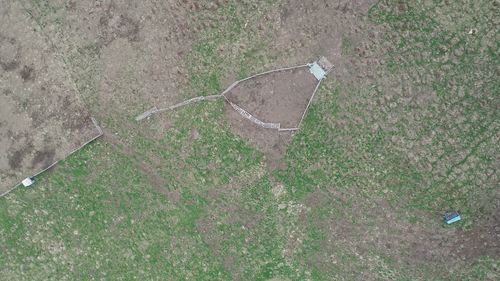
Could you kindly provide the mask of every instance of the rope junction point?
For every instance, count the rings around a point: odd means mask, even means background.
[[[237,81],[233,83],[221,93],[216,95],[195,97],[169,107],[158,109],[156,106],[142,113],[135,118],[136,121],[140,121],[160,112],[171,111],[183,106],[193,103],[208,100],[213,100],[222,97],[230,104],[232,108],[242,116],[260,127],[270,129],[276,129],[279,131],[295,131],[299,129],[301,124],[312,101],[322,82],[333,68],[334,66],[324,57],[320,57],[318,60],[307,64],[283,68],[267,71],[253,75]],[[318,81],[316,86],[297,126],[292,128],[281,128],[280,123],[272,123],[264,122],[255,117],[236,104],[232,103],[226,96],[235,86],[242,82],[261,76],[272,73],[296,69],[309,67],[309,71]]]
[[[309,107],[322,82],[333,68],[334,66],[324,57],[320,57],[318,60],[307,64],[271,70],[256,74],[237,81],[233,83],[220,94],[207,96],[201,96],[189,99],[177,104],[164,108],[157,108],[156,106],[142,113],[135,118],[136,121],[140,121],[149,117],[155,114],[167,111],[171,111],[189,104],[209,100],[214,100],[219,98],[223,98],[230,104],[232,108],[242,116],[260,127],[270,129],[276,129],[279,131],[295,131],[299,129]],[[277,72],[292,70],[308,67],[310,72],[318,81],[316,86],[297,126],[290,128],[281,128],[280,123],[273,123],[263,122],[249,113],[239,106],[231,102],[226,96],[232,89],[240,83],[257,77]],[[35,177],[49,169],[59,162],[60,159],[32,176],[27,178],[10,189],[0,194],[0,198],[8,194],[20,186],[29,186],[35,181]],[[79,150],[91,142],[103,135],[103,131],[95,119],[92,116],[91,119],[99,134],[68,154],[68,156]],[[29,185],[27,179],[30,180]]]

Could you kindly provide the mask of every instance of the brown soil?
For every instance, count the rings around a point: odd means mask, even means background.
[[[333,253],[339,245],[350,249],[361,256],[370,253],[374,249],[392,258],[403,267],[409,266],[417,268],[430,263],[438,263],[446,265],[447,269],[437,274],[458,269],[463,265],[473,263],[480,257],[486,256],[495,257],[500,257],[500,225],[498,217],[499,213],[498,208],[488,211],[483,220],[479,221],[469,230],[462,230],[443,226],[440,219],[432,225],[416,222],[412,223],[404,219],[406,215],[401,213],[402,211],[392,207],[382,198],[374,202],[366,202],[361,198],[350,208],[342,208],[341,213],[326,219],[318,219],[308,214],[304,214],[303,223],[320,225],[328,236],[322,243],[323,253]],[[313,208],[338,208],[333,202],[347,203],[353,195],[344,194],[333,187],[327,190],[319,190],[309,194],[305,201],[306,206]],[[413,213],[427,221],[436,221],[436,215],[412,210]],[[331,264],[322,260],[318,257],[312,261],[327,271]]]
[[[368,9],[375,1],[368,0],[348,1],[298,1],[290,0],[282,4],[280,14],[275,15],[280,21],[276,31],[273,48],[287,54],[286,60],[276,62],[276,67],[306,63],[316,59],[321,56],[325,56],[335,67],[329,75],[328,80],[340,80],[346,85],[356,85],[369,83],[380,66],[378,59],[369,56],[366,50],[371,43],[379,40],[381,31],[376,29],[365,20]],[[293,127],[297,124],[317,81],[311,74],[307,75],[307,69],[291,72],[285,72],[262,76],[254,80],[249,80],[232,90],[228,97],[232,101],[262,121],[282,123],[280,127]],[[284,165],[280,161],[288,143],[291,138],[290,134],[275,133],[272,129],[262,129],[234,113],[228,106],[225,113],[234,132],[248,140],[264,152],[271,167],[275,168]],[[357,53],[353,56],[342,54],[342,41],[344,37],[352,41]]]
[[[8,10],[0,16],[0,74],[0,193],[11,188],[27,176],[33,175],[66,156],[71,152],[99,134],[92,122],[89,114],[84,108],[77,97],[75,89],[65,70],[62,62],[47,42],[45,37],[36,32],[36,25],[18,4],[12,2],[3,8]]]
[[[459,231],[457,234],[457,245],[452,254],[459,257],[464,260],[471,262],[476,260],[476,258],[483,256],[500,257],[500,192],[498,192],[496,199],[496,206],[490,211],[486,213],[481,221],[477,223],[469,231]]]
[[[279,168],[284,168],[284,164],[281,160],[286,149],[286,145],[290,142],[293,136],[293,132],[280,132],[275,129],[269,129],[260,127],[249,120],[243,117],[233,109],[230,105],[226,103],[225,108],[225,113],[230,127],[233,132],[249,142],[252,145],[256,147],[263,152],[266,158],[266,163],[269,169],[272,170]]]
[[[82,79],[80,91],[84,94],[88,85],[96,85],[95,94],[98,105],[95,113],[108,117],[124,117],[119,121],[128,120],[154,105],[164,107],[183,101],[178,90],[190,82],[185,63],[185,56],[205,23],[194,20],[190,14],[204,8],[197,5],[195,0],[126,2],[118,5],[111,1],[73,1],[70,21],[47,31],[66,57],[71,57],[88,47],[96,47],[98,55],[97,69],[81,67],[82,61],[72,66],[76,79]],[[19,180],[21,175],[4,172],[26,168],[30,170],[62,157],[66,152],[96,132],[88,121],[88,114],[74,97],[71,85],[52,49],[35,30],[33,22],[28,20],[13,1],[7,1],[0,23],[3,27],[0,36],[0,192],[6,178]],[[266,24],[272,25],[272,38],[269,48],[270,53],[280,54],[272,66],[266,64],[265,69],[309,62],[322,55],[328,58],[335,66],[328,79],[342,81],[342,85],[364,87],[375,79],[387,89],[402,88],[399,80],[394,84],[380,75],[383,63],[378,48],[387,48],[381,41],[382,32],[366,20],[367,9],[375,0],[340,0],[336,1],[290,0],[284,2],[278,11],[271,11],[269,17],[277,20]],[[347,211],[344,218],[333,218],[318,222],[330,235],[322,247],[324,253],[335,253],[337,245],[346,245],[354,251],[371,251],[373,247],[405,263],[418,265],[426,261],[445,261],[451,256],[455,259],[471,259],[483,255],[499,256],[499,221],[492,216],[469,231],[464,232],[413,224],[399,220],[397,211],[381,202],[359,202]],[[297,71],[272,74],[242,83],[227,96],[262,121],[281,122],[283,127],[295,126],[314,88],[315,82],[313,77]],[[241,116],[226,104],[226,115],[232,130],[264,152],[269,169],[284,168],[281,159],[293,134],[259,127]],[[179,194],[165,189],[165,183],[154,167],[141,160],[136,160],[137,168],[147,175],[158,192],[166,194],[174,202],[179,201]],[[335,194],[333,199],[322,193],[313,193],[307,200],[307,206],[328,205],[343,199],[341,194]],[[372,211],[378,216],[369,224],[353,224],[347,213],[351,211],[363,219],[363,212]],[[157,135],[162,137],[169,126],[167,117],[154,118]],[[107,140],[129,156],[137,155],[117,139],[108,136]],[[432,101],[434,96],[420,96],[414,101],[421,106]],[[200,232],[208,234],[215,223],[208,221],[199,227]],[[318,258],[317,265],[327,271],[333,265],[325,259]],[[337,123],[354,122],[360,116],[343,116]],[[367,110],[379,111],[381,106],[374,101],[368,101]],[[352,48],[343,53],[342,44],[343,38],[352,43]],[[44,20],[44,11],[35,9],[31,11],[35,17]],[[227,211],[237,218],[237,206],[227,206]],[[208,237],[210,247],[217,246],[218,237]],[[244,223],[254,218],[241,212]],[[384,101],[393,98],[389,90]],[[220,1],[215,1],[215,6],[225,5]],[[197,138],[197,132],[192,131],[193,140]],[[334,193],[337,188],[333,186],[328,192]],[[457,250],[454,245],[465,245]]]
[[[318,82],[313,75],[309,73],[308,67],[292,70],[273,73],[257,77],[240,83],[226,95],[229,101],[237,105],[261,121],[271,123],[280,123],[282,128],[296,128]]]
[[[281,23],[277,31],[276,47],[289,55],[283,65],[305,62],[321,55],[326,57],[336,66],[326,79],[342,81],[343,86],[366,87],[375,81],[387,90],[385,100],[391,100],[393,93],[390,89],[407,91],[419,105],[431,102],[434,96],[430,94],[415,93],[404,78],[387,77],[382,54],[388,46],[382,40],[385,31],[366,20],[368,8],[377,1],[365,0],[316,1],[312,0],[298,1],[290,0],[282,5],[280,17]],[[346,245],[356,252],[371,251],[375,248],[398,261],[417,267],[430,261],[439,262],[451,267],[458,267],[465,262],[470,263],[485,255],[500,257],[499,208],[495,209],[482,222],[478,222],[471,230],[464,231],[433,225],[415,224],[401,220],[397,209],[391,207],[382,199],[378,202],[359,202],[344,214],[345,218],[334,218],[330,221],[319,222],[330,235],[322,247],[325,253],[334,253],[339,245]],[[253,138],[251,142],[268,144],[258,147],[266,150],[267,155],[278,155],[286,150],[286,144],[280,143],[275,134],[251,133],[235,125],[235,121],[229,118],[232,126],[238,134]],[[316,207],[320,204],[330,204],[342,199],[342,195],[337,193],[335,186],[328,190],[334,195],[312,193],[307,200],[310,207]],[[376,219],[371,216],[370,221],[353,224],[349,216],[350,212],[359,214],[359,218],[366,217],[366,212],[377,215]],[[332,264],[319,258],[314,262],[327,273]],[[368,110],[379,111],[381,106],[373,101],[366,101]],[[436,215],[423,212],[419,214],[428,221],[436,221]],[[355,123],[358,116],[340,116],[335,122],[343,122],[340,117]],[[352,45],[349,50],[343,50],[342,40],[348,40]],[[344,106],[343,99],[353,101],[351,97],[341,97],[338,106]]]
[[[309,72],[307,67],[293,70],[273,73],[257,77],[240,83],[225,96],[229,101],[237,105],[261,121],[269,123],[280,123],[282,128],[293,128],[297,127],[318,82],[313,75]],[[275,129],[262,128],[242,116],[226,103],[225,113],[233,132],[245,139],[264,153],[269,169],[283,168],[282,157],[286,149],[286,145],[290,142],[293,136],[293,132],[280,132]]]
[[[79,58],[74,62],[70,62],[80,91],[96,116],[106,118],[110,116],[125,123],[129,116],[134,116],[153,106],[164,107],[183,100],[178,90],[189,81],[189,77],[186,72],[185,57],[196,37],[197,31],[203,23],[194,20],[190,14],[199,7],[195,1],[109,1],[73,1],[69,12],[71,16],[62,16],[57,19],[68,20],[61,24],[61,33],[50,29],[49,34],[64,56]],[[53,20],[53,18],[44,18],[43,7],[35,7],[32,12],[34,17],[43,20]],[[57,6],[56,2],[51,4]],[[90,50],[87,55],[86,50]]]

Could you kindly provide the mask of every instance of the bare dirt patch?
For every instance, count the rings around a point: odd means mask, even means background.
[[[390,140],[402,149],[396,152],[408,156],[415,165],[432,163],[423,152],[428,152],[429,158],[440,155],[447,148],[439,145],[439,151],[425,150],[441,140],[423,134],[422,145],[415,143],[419,114],[437,103],[435,93],[414,89],[405,73],[396,79],[387,72],[381,54],[393,47],[391,41],[381,35],[380,27],[366,20],[368,8],[375,0],[352,0],[319,1],[309,0],[283,0],[271,9],[259,7],[264,1],[127,1],[78,1],[74,2],[32,1],[26,4],[34,17],[46,26],[45,30],[65,55],[81,93],[95,98],[94,114],[99,114],[127,132],[147,131],[132,125],[132,117],[153,105],[168,106],[183,100],[194,91],[179,94],[186,85],[194,85],[196,74],[200,74],[195,90],[210,84],[229,85],[242,64],[236,59],[248,55],[249,72],[277,67],[302,63],[323,55],[329,58],[336,66],[327,83],[336,86],[331,80],[338,80],[341,86],[370,89],[370,95],[359,95],[353,91],[340,91],[337,107],[342,109],[338,115],[325,116],[336,130],[342,127],[357,129],[365,125],[388,132],[395,132],[397,125],[408,126],[408,138],[395,135]],[[349,271],[339,271],[345,280],[375,280],[369,272],[349,277],[348,273],[361,272],[356,260],[342,260],[341,250],[351,253],[363,263],[372,263],[379,253],[416,268],[433,263],[444,268],[463,258],[472,260],[483,255],[498,255],[498,220],[489,219],[466,231],[434,225],[414,224],[407,221],[405,211],[388,205],[385,201],[364,201],[365,194],[335,194],[347,186],[333,186],[327,190],[335,195],[330,197],[321,192],[310,194],[304,204],[310,209],[336,210],[337,214],[309,216],[305,208],[297,208],[300,216],[300,230],[310,222],[317,223],[326,234],[324,239],[313,238],[320,244],[313,262],[327,276],[333,276],[337,270],[334,265],[344,262],[350,266]],[[46,73],[54,73],[27,59],[22,40],[11,34],[0,34],[0,70],[17,79],[17,88],[0,89],[1,114],[11,112],[26,105],[30,108],[32,100],[14,100],[9,97],[38,88],[44,97],[58,89],[52,81],[44,81]],[[234,263],[233,254],[222,251],[224,234],[218,236],[216,219],[222,217],[229,224],[240,224],[250,230],[262,216],[258,212],[252,213],[229,198],[223,198],[224,193],[243,187],[248,179],[208,193],[210,200],[223,200],[221,205],[208,211],[212,216],[199,220],[198,229],[216,256],[224,256],[224,265],[235,279],[244,278],[243,266]],[[226,113],[232,130],[265,152],[269,168],[284,168],[280,159],[293,135],[259,127],[239,115],[228,105]],[[43,144],[57,142],[51,137],[36,139],[9,129],[0,140],[0,147],[7,147],[16,142],[24,145],[9,152],[10,156],[0,158],[0,167],[31,165],[45,162],[58,156],[44,145],[40,153],[35,152]],[[242,107],[265,121],[276,119],[286,123],[298,117],[285,109],[302,107],[304,100],[277,100],[269,105],[265,96],[273,90],[259,92],[252,87],[272,87],[267,83],[240,88],[257,95],[241,95]],[[344,136],[328,138],[329,143],[348,144],[345,157],[351,161],[326,156],[305,169],[321,171],[321,162],[338,162],[347,166],[330,166],[357,175],[352,179],[366,176],[369,167],[352,165],[362,163],[374,164],[374,173],[385,167],[369,160],[372,154],[355,153],[366,141],[349,132]],[[218,26],[235,10],[228,9],[221,16],[214,13],[218,9],[232,3],[236,8],[249,3],[255,11],[266,13],[265,18],[241,12],[240,20],[228,24],[238,33],[248,34],[249,39],[232,35],[230,42],[220,44],[221,38],[216,36],[201,45],[197,55],[187,63],[185,54],[189,54],[201,31],[209,29],[209,35],[230,32]],[[172,160],[160,159],[153,164],[142,161],[137,152],[122,144],[132,139],[123,133],[117,140],[106,139],[129,157],[136,157],[135,167],[148,177],[158,192],[166,194],[173,203],[180,201],[182,189],[167,190],[159,168]],[[39,128],[50,118],[57,118],[57,112],[19,112],[12,120],[2,117],[0,126]],[[145,135],[159,141],[172,125],[171,117],[163,116],[152,120],[147,128],[155,129]],[[295,251],[298,264],[303,262],[299,240],[307,235],[299,233],[291,236],[286,248],[289,259]],[[270,34],[262,50],[251,44],[259,33]],[[51,100],[56,108],[69,108],[73,103],[72,99]],[[417,73],[419,82],[429,84],[429,78],[440,73]],[[64,118],[71,131],[79,128],[79,119]],[[201,132],[191,130],[191,142],[204,137]],[[231,68],[208,75],[216,65]],[[440,219],[423,212],[424,220],[432,222]],[[7,15],[14,2],[4,1],[7,8],[0,12]],[[206,16],[201,22],[195,14],[206,10]],[[462,158],[464,150],[450,145],[450,151],[458,151]],[[438,173],[446,172],[443,167],[431,167]],[[219,85],[210,85],[210,89],[217,93]],[[474,162],[468,162],[469,167],[482,167]],[[432,122],[441,123],[446,120],[431,118]],[[357,189],[365,185],[353,180]],[[448,128],[432,131],[444,134]],[[406,10],[405,4],[400,4],[400,11]],[[445,136],[443,142],[456,139]],[[182,250],[182,242],[173,246]],[[246,33],[253,28],[261,32]],[[289,162],[306,160],[298,157]],[[323,175],[309,173],[312,178]],[[438,110],[450,113],[447,107]],[[291,223],[287,220],[282,223],[288,227]],[[370,87],[376,82],[380,88]],[[446,165],[454,161],[440,161]],[[276,237],[268,237],[274,244]],[[251,238],[260,236],[252,232]],[[258,263],[265,260],[257,256]],[[227,237],[235,233],[227,231]],[[57,6],[68,5],[68,9]]]
[[[275,129],[269,129],[260,127],[249,120],[243,117],[233,109],[230,105],[226,103],[225,108],[225,113],[230,127],[233,132],[244,139],[245,139],[251,144],[263,152],[266,158],[266,163],[269,169],[284,168],[284,164],[281,160],[286,150],[286,146],[291,140],[293,136],[293,132],[280,132]]]
[[[298,69],[273,73],[254,78],[240,83],[226,95],[229,101],[236,104],[261,121],[271,123],[280,123],[282,128],[296,128],[318,82],[306,67]]]
[[[25,4],[35,19],[43,24],[55,27],[45,31],[64,56],[68,58],[68,65],[79,90],[95,116],[121,118],[128,115],[133,116],[153,105],[166,106],[182,99],[179,90],[189,79],[184,61],[202,24],[191,14],[205,8],[192,1],[128,1],[75,1],[70,3],[54,2],[42,4],[34,2]]]
[[[323,190],[318,190],[309,194],[304,201],[306,207],[328,210],[335,210],[331,215],[320,218],[308,212],[303,218],[303,223],[317,225],[323,230],[327,237],[322,243],[320,254],[311,261],[323,268],[326,273],[332,265],[338,263],[334,254],[338,246],[347,247],[353,252],[362,257],[375,250],[395,260],[397,266],[418,268],[433,263],[446,264],[446,270],[439,268],[435,274],[439,275],[458,270],[463,266],[476,262],[478,258],[488,256],[497,259],[500,255],[500,225],[498,217],[500,201],[496,199],[494,208],[485,212],[484,218],[480,219],[469,231],[445,226],[441,220],[439,214],[413,210],[411,212],[427,221],[435,221],[431,223],[412,222],[405,218],[409,211],[391,207],[384,198],[368,202],[358,198],[355,202],[351,201],[356,195],[343,192],[334,187]],[[331,260],[322,258],[331,255]]]
[[[0,16],[0,24],[3,28],[0,32],[0,182],[0,193],[9,189],[26,177],[37,173],[68,154],[99,134],[92,121],[89,114],[84,108],[76,95],[75,89],[64,68],[64,64],[56,55],[52,47],[46,42],[46,38],[36,31],[37,26],[22,9],[18,4],[12,3],[4,7],[9,10]]]
[[[453,256],[457,256],[466,261],[474,261],[479,257],[484,256],[488,256],[497,258],[500,257],[500,192],[497,192],[495,206],[492,210],[486,212],[483,218],[469,230],[465,231],[458,231],[457,235],[458,245],[459,245],[453,252]]]
[[[368,9],[375,1],[368,0],[352,1],[297,1],[289,0],[282,3],[279,10],[272,17],[278,19],[271,49],[278,50],[281,55],[275,63],[283,65],[298,64],[312,60],[320,56],[325,56],[335,67],[327,79],[341,81],[346,85],[365,85],[371,83],[376,75],[381,72],[380,68],[383,63],[380,57],[374,56],[377,43],[382,34],[382,30],[367,20]],[[262,121],[275,122],[282,122],[282,128],[294,123],[298,114],[302,114],[305,104],[312,93],[311,86],[315,81],[312,75],[301,78],[300,71],[291,75],[296,75],[291,83],[271,82],[290,79],[285,77],[290,73],[279,73],[262,77],[253,81],[248,81],[237,87],[229,94],[228,98]],[[291,137],[254,126],[246,120],[232,120],[236,115],[229,108],[226,112],[230,125],[235,133],[247,139],[264,152],[269,159],[275,159],[272,166],[276,167],[280,166],[279,162]],[[248,123],[248,128],[242,127],[242,123]],[[290,92],[296,94],[286,96]]]
[[[373,24],[367,19],[369,7],[377,1],[291,1],[284,1],[279,15],[280,25],[277,31],[276,46],[288,54],[288,58],[297,62],[307,59],[312,54],[326,56],[336,66],[328,79],[341,81],[341,85],[358,89],[363,88],[367,89],[376,84],[380,87],[372,92],[384,93],[377,97],[365,95],[362,99],[353,92],[341,91],[338,107],[343,109],[334,122],[358,126],[363,123],[363,118],[369,121],[375,129],[380,128],[386,132],[397,132],[394,124],[401,123],[401,118],[406,118],[408,125],[408,135],[415,137],[418,131],[417,110],[409,109],[407,105],[419,108],[418,112],[429,112],[437,102],[436,92],[419,85],[426,77],[419,72],[420,77],[413,80],[409,77],[415,70],[409,70],[407,74],[392,75],[388,72],[384,55],[393,48],[386,39],[386,31],[383,26]],[[348,245],[357,251],[371,252],[373,247],[402,263],[409,265],[420,265],[438,262],[450,267],[459,268],[463,261],[473,262],[479,257],[486,255],[498,257],[498,219],[498,208],[493,211],[494,214],[477,223],[471,230],[464,231],[453,228],[445,228],[439,223],[432,225],[412,223],[399,219],[408,215],[398,215],[401,210],[389,206],[382,200],[376,204],[366,202],[353,205],[352,211],[356,218],[368,217],[364,212],[377,213],[377,217],[363,223],[353,224],[347,213],[343,214],[343,218],[322,223],[326,233],[331,234],[323,246],[325,254],[335,252],[336,244]],[[426,211],[418,214],[430,221],[440,220],[440,216]],[[318,264],[325,263],[324,272],[328,271],[336,261],[328,262],[323,257],[314,262]],[[413,147],[401,153],[419,159],[413,154],[417,147],[411,142],[407,143]],[[336,200],[329,200],[322,194],[316,197],[329,203]],[[422,150],[434,147],[428,143],[421,146]],[[422,165],[430,166],[429,162],[420,157]],[[406,9],[406,5],[399,5],[401,12]],[[315,202],[309,205],[317,207],[319,203]],[[452,151],[464,151],[455,147]],[[454,161],[442,161],[448,165]],[[335,199],[343,200],[336,194]],[[387,108],[393,108],[389,114]],[[436,168],[440,173],[444,170]],[[335,193],[333,186],[330,191]]]
[[[273,73],[257,77],[240,83],[226,95],[227,99],[243,109],[256,118],[266,123],[279,123],[282,128],[294,128],[298,126],[315,88],[318,82],[309,72],[307,67],[298,69]],[[275,129],[264,128],[243,117],[233,109],[230,105],[226,104],[225,114],[233,131],[264,152],[268,165],[270,169],[279,168],[281,158],[285,151],[287,145],[292,138],[294,132],[281,132]]]

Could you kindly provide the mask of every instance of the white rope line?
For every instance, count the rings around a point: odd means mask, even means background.
[[[260,76],[276,72],[291,70],[299,68],[308,67],[311,65],[309,64],[303,64],[305,65],[300,65],[289,67],[282,68],[273,70],[267,71],[257,74],[253,75],[243,79],[237,81],[237,83],[238,83]]]
[[[57,160],[47,167],[33,175],[30,177],[35,177],[48,170],[61,161],[65,159],[77,151],[81,149],[85,146],[98,138],[103,135],[103,132],[101,128],[93,117],[91,117],[91,119],[99,134],[86,142],[66,155],[63,159]],[[18,183],[10,189],[0,194],[0,198],[3,197],[16,189],[23,185],[20,183]]]
[[[295,131],[299,129],[298,127],[293,127],[295,128],[280,128],[277,130],[281,132],[284,131],[282,132],[287,131]]]
[[[22,184],[20,183],[17,184],[10,189],[0,194],[0,198],[7,195],[8,194],[19,187]]]
[[[156,106],[139,115],[135,118],[137,122],[144,119],[154,114],[167,111],[171,111],[189,104],[207,100],[214,100],[223,97],[231,106],[238,113],[255,124],[261,127],[271,129],[276,129],[279,131],[295,131],[299,129],[316,93],[321,85],[322,79],[319,80],[312,94],[297,126],[298,127],[286,128],[281,128],[281,123],[272,123],[264,122],[255,117],[237,105],[231,102],[225,95],[240,83],[260,76],[277,72],[291,70],[311,66],[311,64],[303,64],[305,65],[300,65],[276,69],[263,72],[236,81],[219,94],[207,96],[200,96],[189,99],[177,104],[167,107],[158,109]],[[103,132],[95,119],[92,116],[91,119],[99,134],[83,144],[68,154],[62,159],[56,161],[47,167],[33,175],[35,177],[51,168],[59,162],[65,159],[91,142],[103,135]],[[3,197],[22,185],[20,182],[10,189],[0,194],[0,197]],[[331,69],[326,72],[328,74]]]
[[[297,127],[297,129],[300,128],[302,122],[305,117],[306,114],[310,105],[311,104],[313,99],[321,84],[322,80],[319,80],[319,81],[316,86],[310,99],[309,100],[307,105],[304,111]]]
[[[260,76],[277,72],[298,69],[298,68],[311,67],[312,63],[276,69],[263,72],[256,74],[250,76],[236,81],[229,86],[222,92],[220,94],[208,96],[199,96],[165,108],[158,109],[156,106],[142,113],[135,118],[136,121],[140,121],[157,113],[174,110],[178,108],[189,104],[207,100],[213,100],[222,97],[230,104],[232,108],[242,116],[257,125],[264,128],[275,129],[279,131],[295,131],[299,129],[316,93],[321,85],[322,79],[319,80],[312,94],[297,126],[289,128],[281,128],[281,123],[270,123],[261,121],[239,106],[230,101],[226,96],[232,89],[240,83]],[[327,74],[333,69],[331,68],[326,71]]]
[[[241,115],[247,119],[251,121],[257,125],[263,127],[263,128],[276,129],[280,130],[280,123],[270,123],[264,122],[256,118],[246,111],[237,105],[231,102],[226,99],[231,106]]]
[[[46,34],[42,25],[25,6],[21,0],[21,5],[23,9],[35,23],[39,26],[41,31],[44,36],[49,41],[50,45],[58,51],[53,53],[56,57],[60,57],[61,61],[67,66],[67,63],[64,56],[60,55],[58,46],[54,42],[51,37]],[[62,159],[56,161],[44,169],[40,171],[31,177],[35,177],[49,169],[59,162],[65,159],[69,156],[82,148],[91,142],[103,135],[103,132],[101,128],[98,124],[95,118],[91,117],[91,120],[94,125],[99,133],[99,134],[83,144],[68,154]],[[72,83],[74,90],[80,94],[80,91],[79,91],[72,74],[69,72],[69,68],[63,67],[63,69],[66,73]],[[22,186],[22,183],[18,183],[10,189],[0,194],[0,198],[5,196],[19,187]],[[80,95],[74,95],[79,102],[85,104],[82,99]]]
[[[233,83],[222,92],[220,94],[208,96],[199,96],[165,108],[158,109],[156,106],[142,113],[135,118],[136,121],[140,121],[153,115],[159,113],[167,111],[171,111],[183,106],[193,103],[208,100],[213,100],[220,97],[223,97],[237,85],[240,83],[253,78],[264,75],[276,72],[291,70],[299,68],[307,67],[311,64],[303,64],[305,65],[300,65],[282,68],[267,71],[260,73],[238,80]]]
[[[223,96],[228,92],[233,89],[236,85],[240,83],[242,81],[237,81],[235,82],[229,86],[229,87],[225,90],[220,94]]]

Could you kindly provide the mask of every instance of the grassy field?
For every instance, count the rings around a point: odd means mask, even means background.
[[[423,280],[499,280],[500,260],[498,256],[475,256],[467,261],[447,259],[445,254],[434,259],[427,256],[437,245],[432,241],[426,246],[426,234],[432,232],[442,240],[472,230],[498,207],[499,94],[498,69],[498,1],[379,1],[368,10],[367,21],[384,30],[383,41],[372,52],[384,60],[382,80],[369,84],[352,85],[336,79],[334,73],[322,86],[303,123],[284,156],[286,169],[270,171],[265,166],[265,155],[231,132],[224,118],[224,102],[201,103],[161,117],[157,123],[131,124],[131,119],[143,108],[132,108],[133,100],[117,105],[120,110],[105,110],[98,100],[98,70],[99,52],[91,45],[67,47],[70,36],[56,41],[84,99],[102,123],[108,135],[69,157],[51,171],[42,175],[34,188],[19,190],[0,200],[0,280]],[[281,6],[273,1],[229,1],[212,12],[195,13],[196,21],[205,24],[184,60],[192,79],[184,87],[181,97],[218,93],[227,79],[243,77],[288,56],[272,48],[272,29],[244,28],[249,21],[264,21],[263,10],[276,10]],[[64,14],[43,1],[31,1],[33,14],[50,38],[65,35]],[[442,226],[441,213],[450,209],[460,210],[464,221],[448,227]],[[341,53],[348,58],[357,56],[356,43],[345,36]],[[170,123],[165,132],[159,129],[161,121]]]

